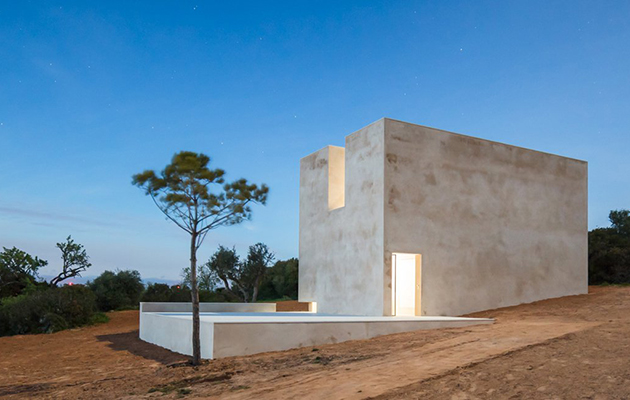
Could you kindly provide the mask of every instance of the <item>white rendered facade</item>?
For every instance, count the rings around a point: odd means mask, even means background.
[[[346,148],[329,146],[301,159],[300,171],[300,254],[299,301],[317,303],[318,313],[381,316],[404,315],[455,315],[587,292],[587,163],[577,160],[388,119],[382,119],[346,137]],[[415,301],[411,307],[410,290]]]

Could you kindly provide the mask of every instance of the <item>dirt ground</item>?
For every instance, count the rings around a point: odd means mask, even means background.
[[[134,311],[110,313],[110,323],[46,335],[31,335],[0,338],[0,398],[50,398],[73,399],[125,398],[129,399],[150,398],[318,399],[329,398],[432,399],[630,399],[630,288],[614,287],[592,287],[588,295],[567,297],[480,313],[473,315],[496,318],[496,324],[462,328],[411,332],[358,341],[242,357],[213,360],[198,368],[180,366],[185,357],[140,341],[137,337],[138,313]]]

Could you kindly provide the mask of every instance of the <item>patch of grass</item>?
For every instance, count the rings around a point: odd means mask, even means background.
[[[193,391],[188,387],[195,384],[204,383],[220,382],[230,380],[233,374],[231,373],[223,373],[225,374],[206,376],[200,376],[184,379],[179,381],[175,381],[149,389],[148,393],[160,392],[166,394],[177,391],[179,395],[185,395]]]
[[[164,385],[156,387],[150,388],[147,393],[152,393],[159,392],[164,394],[168,394],[177,390],[180,395],[183,394],[188,394],[192,391],[191,390],[186,388],[178,388],[176,385],[172,384],[166,384],[168,385]]]
[[[326,365],[330,363],[332,361],[333,357],[325,356],[317,356],[310,362],[314,364],[319,364]]]
[[[92,317],[90,321],[90,324],[99,324],[109,322],[109,318],[105,313],[101,312],[96,312]]]
[[[320,364],[324,362],[323,361],[321,357],[319,356],[318,356],[313,359],[312,363],[316,364]]]

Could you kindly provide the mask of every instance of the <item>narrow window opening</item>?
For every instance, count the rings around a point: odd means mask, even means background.
[[[346,206],[345,205],[345,149],[342,147],[328,146],[328,209],[332,210]]]

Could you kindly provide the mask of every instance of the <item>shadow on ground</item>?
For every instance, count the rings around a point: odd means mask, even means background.
[[[0,386],[0,397],[12,395],[32,395],[35,393],[48,389],[51,385],[47,383],[39,383],[41,384],[21,385],[16,385]]]
[[[139,331],[135,330],[129,332],[95,336],[99,341],[111,343],[107,346],[116,351],[127,351],[132,354],[167,365],[184,361],[188,359],[186,356],[176,353],[152,344],[143,341],[139,339]]]

